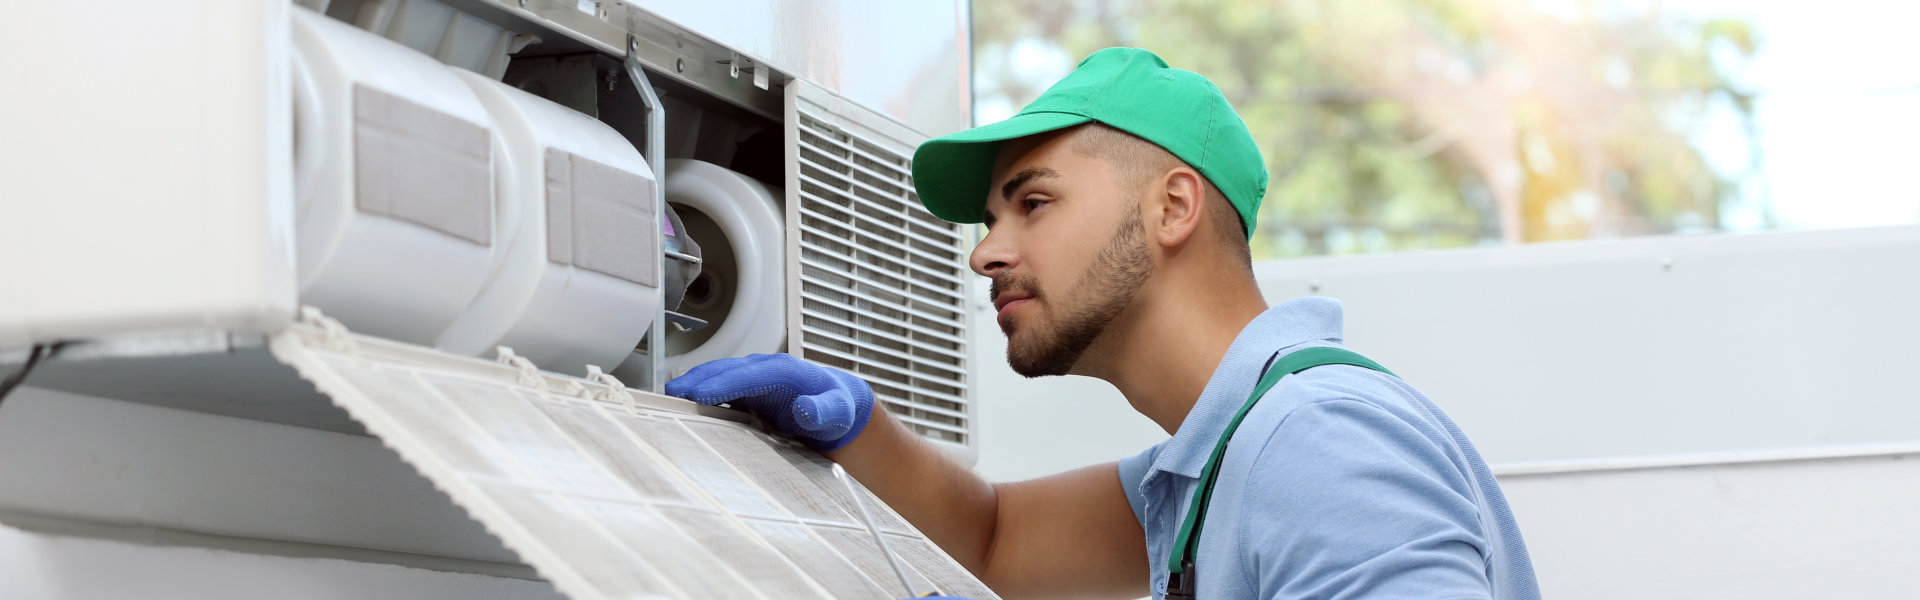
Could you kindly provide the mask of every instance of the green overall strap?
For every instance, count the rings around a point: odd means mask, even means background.
[[[1175,599],[1176,589],[1185,592],[1184,597],[1191,597],[1195,576],[1191,572],[1205,514],[1229,441],[1237,428],[1261,397],[1285,376],[1323,365],[1345,365],[1358,366],[1394,376],[1392,372],[1375,362],[1349,350],[1330,347],[1315,347],[1299,350],[1282,357],[1267,369],[1249,397],[1223,431],[1201,473],[1185,519],[1175,539],[1169,562],[1170,579],[1168,597]]]

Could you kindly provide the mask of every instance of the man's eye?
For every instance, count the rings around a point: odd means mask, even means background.
[[[1030,198],[1022,201],[1022,205],[1025,210],[1030,212],[1035,209],[1048,203],[1048,201],[1039,199],[1034,199]]]

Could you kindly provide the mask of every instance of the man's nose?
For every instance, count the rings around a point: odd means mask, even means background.
[[[989,228],[987,234],[970,254],[970,266],[975,273],[990,278],[1001,272],[1011,269],[1017,264],[1017,255],[1010,235],[1003,230],[998,232]]]

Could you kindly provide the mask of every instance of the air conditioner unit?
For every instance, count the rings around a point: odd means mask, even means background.
[[[504,414],[534,415],[583,399],[706,419],[718,414],[660,394],[664,381],[708,359],[780,350],[860,375],[905,425],[966,461],[976,448],[966,285],[969,230],[934,218],[916,200],[908,162],[918,142],[968,125],[964,46],[935,47],[924,56],[886,55],[879,45],[907,46],[929,26],[965,29],[965,3],[823,2],[800,7],[781,2],[702,3],[569,0],[180,0],[99,6],[36,2],[7,10],[27,40],[60,62],[22,66],[5,114],[0,203],[0,366],[50,354],[30,383],[41,388],[273,423],[381,437],[511,545],[542,536],[473,484],[395,393],[450,398],[446,388],[400,381],[457,381],[475,396],[529,402],[491,417],[468,414],[472,436],[503,436]],[[568,594],[596,597],[595,571],[543,550],[514,548],[544,574],[566,573]],[[948,589],[978,584],[943,556],[916,559],[923,580],[951,577]],[[762,438],[781,457],[806,454]],[[777,461],[751,469],[814,468]],[[901,523],[889,534],[919,536]]]
[[[0,348],[61,341],[98,344],[113,340],[267,336],[291,324],[299,306],[313,306],[357,332],[476,357],[505,344],[547,370],[581,376],[592,363],[645,391],[705,359],[779,350],[859,374],[909,427],[966,458],[975,447],[965,289],[968,230],[932,217],[915,199],[907,158],[920,140],[966,125],[964,97],[939,99],[951,108],[910,124],[785,69],[845,70],[856,64],[784,66],[755,58],[654,13],[715,13],[674,3],[648,9],[619,2],[436,0],[305,0],[294,5],[232,6],[207,1],[112,9],[121,16],[87,22],[75,11],[37,6],[45,21],[102,36],[134,36],[137,24],[188,20],[208,33],[139,56],[103,55],[100,45],[74,44],[107,71],[49,68],[8,116],[11,143],[0,280]],[[813,15],[825,29],[800,39],[827,36],[845,15]],[[189,343],[144,341],[139,346],[194,353]],[[733,10],[791,11],[773,2]],[[897,101],[925,100],[901,84]],[[666,348],[664,360],[653,360],[650,342]]]

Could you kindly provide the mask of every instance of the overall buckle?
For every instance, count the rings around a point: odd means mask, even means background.
[[[1189,560],[1182,563],[1183,570],[1179,573],[1169,573],[1168,588],[1164,597],[1169,600],[1194,600],[1197,575],[1193,561]]]

